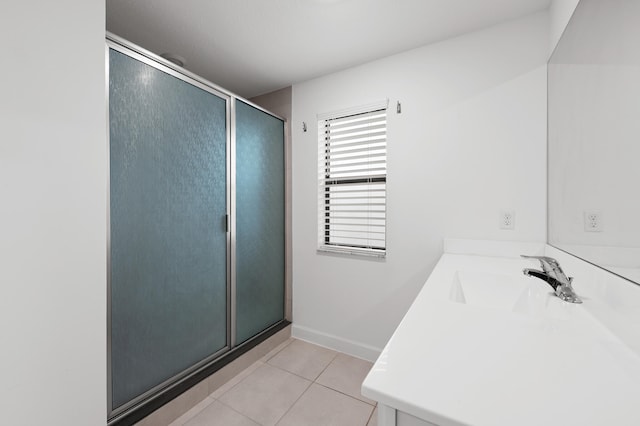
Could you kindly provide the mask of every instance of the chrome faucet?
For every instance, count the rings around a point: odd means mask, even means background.
[[[567,277],[561,268],[557,260],[553,258],[544,256],[531,256],[521,255],[521,257],[529,259],[537,259],[541,265],[542,271],[528,268],[522,269],[525,275],[539,278],[548,283],[554,290],[556,296],[567,302],[580,304],[583,301],[576,295],[572,287],[572,277]]]

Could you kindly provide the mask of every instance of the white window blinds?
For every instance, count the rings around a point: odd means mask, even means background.
[[[323,119],[318,122],[319,136],[319,163],[318,238],[320,250],[385,256],[386,247],[386,136],[387,130],[386,107],[379,108],[363,112]]]

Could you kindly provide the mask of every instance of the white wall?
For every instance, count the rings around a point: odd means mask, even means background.
[[[550,22],[550,53],[552,53],[555,48],[571,17],[576,7],[580,0],[552,0],[549,8]]]
[[[27,2],[11,0],[3,3],[0,25],[2,49],[2,78],[0,82],[0,221],[1,225],[0,242],[0,334],[2,341],[0,376],[1,423],[8,425],[96,425],[106,424],[106,286],[105,282],[106,212],[106,134],[104,66],[104,2],[76,0]]]
[[[538,14],[295,85],[293,91],[293,302],[294,335],[366,358],[374,358],[389,338],[440,256],[444,237],[544,242],[546,207],[546,61],[548,54],[548,13]],[[388,184],[387,257],[384,261],[318,254],[316,250],[317,226],[317,114],[363,104],[385,98],[390,98],[388,122]],[[516,228],[512,231],[498,229],[499,209],[513,209],[516,214]],[[402,101],[402,115],[395,114],[396,100]],[[308,133],[302,133],[302,121],[308,124]]]

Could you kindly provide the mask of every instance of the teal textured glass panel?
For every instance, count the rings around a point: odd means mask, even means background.
[[[238,100],[236,106],[236,308],[236,342],[241,343],[284,318],[284,203],[284,122]]]
[[[120,406],[225,347],[227,339],[227,248],[225,224],[226,202],[226,100],[112,49],[109,64],[111,278],[111,352],[113,409]]]

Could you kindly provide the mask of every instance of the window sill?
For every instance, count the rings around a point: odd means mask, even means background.
[[[386,251],[378,250],[341,247],[327,246],[321,246],[317,248],[317,252],[322,253],[327,253],[343,255],[356,256],[365,257],[382,258],[386,258]]]

